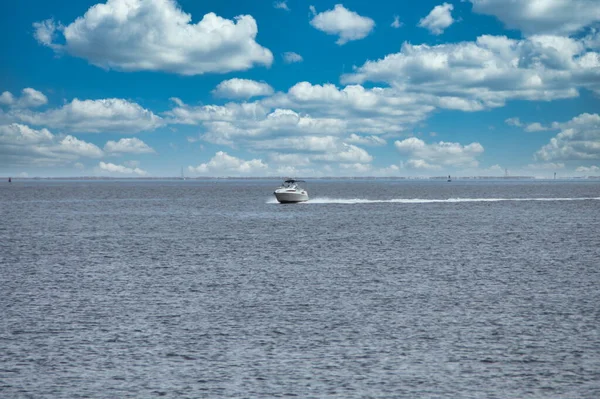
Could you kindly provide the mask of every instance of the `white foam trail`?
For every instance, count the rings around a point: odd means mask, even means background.
[[[365,204],[388,203],[415,204],[440,203],[457,203],[480,202],[496,202],[513,201],[517,202],[526,201],[545,201],[549,202],[556,201],[573,201],[600,200],[600,197],[580,198],[460,198],[438,199],[410,199],[402,198],[382,200],[374,200],[354,198],[355,199],[329,198],[324,197],[311,199],[303,204]],[[278,203],[275,199],[271,199],[266,203]]]

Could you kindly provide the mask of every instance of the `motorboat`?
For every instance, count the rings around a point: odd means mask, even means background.
[[[301,180],[289,179],[284,181],[282,185],[274,191],[274,195],[279,203],[294,203],[305,202],[309,199],[307,190],[301,186],[305,181]]]

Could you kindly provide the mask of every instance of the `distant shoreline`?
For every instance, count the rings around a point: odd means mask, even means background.
[[[276,177],[269,176],[257,177],[237,177],[233,176],[225,177],[187,177],[183,179],[180,177],[125,177],[103,176],[52,177],[29,177],[5,176],[0,178],[6,181],[10,178],[14,181],[17,180],[26,180],[30,181],[43,180],[62,180],[85,181],[108,180],[169,180],[178,181],[185,180],[208,181],[233,180],[279,180],[287,178],[286,176]],[[395,176],[385,177],[371,177],[367,176],[361,177],[340,177],[330,176],[328,177],[301,177],[301,178],[313,180],[436,180],[447,180],[447,176],[423,177],[399,177]],[[452,181],[459,180],[555,180],[549,177],[545,178],[530,176],[464,176],[460,177],[452,177]],[[600,179],[600,176],[583,176],[579,177],[563,177],[556,180],[594,180]]]

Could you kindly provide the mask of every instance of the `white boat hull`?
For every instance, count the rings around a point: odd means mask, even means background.
[[[308,195],[306,191],[296,191],[276,190],[274,193],[276,198],[278,202],[283,203],[294,203],[305,202],[309,199]]]

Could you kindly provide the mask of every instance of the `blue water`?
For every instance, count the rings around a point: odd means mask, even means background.
[[[310,203],[280,206],[271,195],[279,180],[129,181],[18,181],[0,186],[0,398],[268,398],[292,396],[314,398],[600,398],[600,181],[423,181],[309,180]]]

